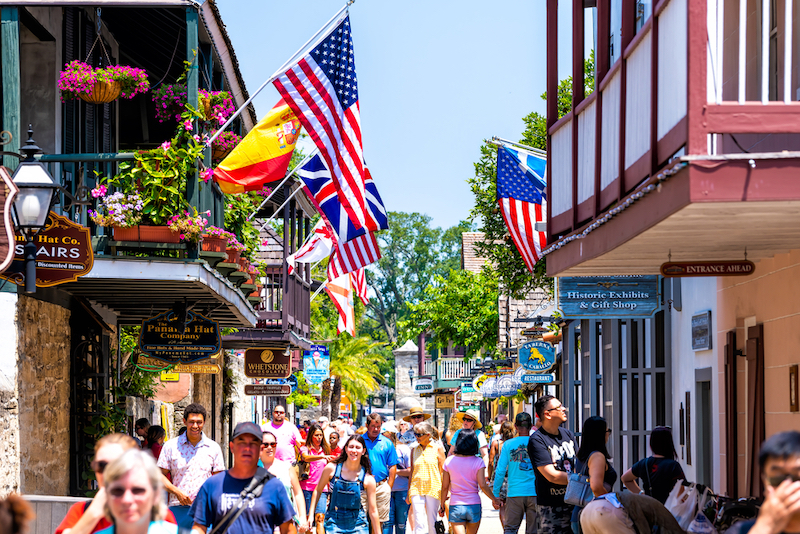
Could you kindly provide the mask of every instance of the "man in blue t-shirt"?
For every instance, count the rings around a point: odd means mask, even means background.
[[[532,426],[532,419],[530,414],[522,412],[515,417],[515,428],[518,436],[503,443],[495,471],[494,486],[494,494],[505,501],[505,515],[504,534],[517,534],[523,518],[526,522],[526,534],[533,534],[536,530],[536,506],[535,473],[533,466],[527,451],[527,447]],[[507,487],[505,496],[502,496],[502,487],[507,474]]]
[[[228,511],[237,506],[241,493],[248,485],[256,474],[262,440],[262,432],[259,426],[250,422],[237,424],[229,444],[234,458],[233,468],[212,476],[204,482],[194,502],[190,512],[194,520],[193,531],[204,534],[222,521]],[[227,534],[250,534],[256,532],[273,533],[278,526],[281,534],[295,534],[296,530],[292,520],[294,510],[282,483],[270,474],[264,484],[261,494],[244,507],[244,511],[227,529]]]
[[[383,419],[379,413],[372,413],[367,416],[367,432],[363,436],[368,450],[372,473],[376,482],[376,498],[379,520],[383,523],[388,522],[390,509],[391,491],[396,474],[396,467],[398,463],[397,453],[394,445],[389,439],[381,435],[381,430]],[[362,491],[362,502],[366,502],[366,493]]]

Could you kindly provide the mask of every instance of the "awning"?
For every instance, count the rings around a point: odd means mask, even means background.
[[[255,326],[257,314],[244,295],[229,281],[202,260],[148,260],[133,258],[95,256],[93,270],[76,281],[61,285],[61,289],[75,296],[80,296],[117,314],[119,324],[140,324],[142,320],[172,308],[178,302],[186,301],[190,309],[218,322],[220,326],[227,327],[245,328]]]
[[[294,331],[284,331],[273,329],[246,329],[223,336],[223,349],[244,349],[262,346],[291,346],[296,347],[302,350],[310,350],[312,342],[299,336]]]

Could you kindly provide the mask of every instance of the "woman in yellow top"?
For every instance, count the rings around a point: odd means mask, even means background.
[[[419,445],[413,450],[411,466],[412,473],[410,483],[407,502],[411,503],[414,527],[414,534],[434,534],[440,501],[442,482],[442,471],[445,459],[444,450],[433,441],[434,428],[428,423],[423,421],[414,425],[413,429]]]

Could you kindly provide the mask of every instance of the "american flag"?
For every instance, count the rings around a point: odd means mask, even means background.
[[[338,242],[343,243],[366,233],[363,228],[357,229],[349,218],[337,195],[336,188],[330,172],[319,155],[314,155],[297,173],[300,178],[305,185],[310,198],[315,203],[318,210],[326,218],[332,229]],[[386,211],[381,198],[367,169],[367,179],[365,186],[367,209],[373,219],[378,223],[379,229],[388,228],[388,221]]]
[[[365,184],[367,177],[366,165],[363,157],[357,82],[349,17],[348,15],[332,29],[328,36],[297,63],[274,81],[276,87],[314,141],[332,173],[334,186],[342,206],[355,227],[375,231],[380,228],[379,222],[373,218],[367,207]]]
[[[543,172],[546,161],[543,157],[520,151],[511,150],[501,145],[498,149],[497,166],[497,198],[505,222],[511,234],[512,238],[529,270],[533,272],[536,262],[540,259],[542,250],[546,247],[547,239],[545,232],[535,231],[535,223],[545,221],[546,203],[544,191]],[[524,156],[524,162],[520,156]]]
[[[364,267],[351,273],[350,274],[355,293],[362,301],[365,305],[369,303],[369,299],[367,295],[367,288],[366,277]]]
[[[381,257],[381,252],[374,233],[369,232],[347,242],[335,244],[333,252],[330,257],[327,274],[330,281],[345,274],[353,272],[379,260]]]

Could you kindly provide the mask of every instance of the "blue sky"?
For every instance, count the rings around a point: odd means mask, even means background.
[[[474,174],[473,163],[478,160],[481,141],[495,135],[517,141],[523,129],[522,117],[534,110],[544,114],[545,104],[539,97],[545,89],[545,0],[512,0],[490,3],[470,0],[434,2],[379,0],[358,0],[350,9],[359,91],[365,157],[388,210],[424,213],[432,217],[434,226],[449,227],[467,218],[474,201],[466,180]],[[292,0],[281,2],[262,0],[217,0],[218,5],[232,41],[248,91],[254,91],[295,51],[345,3],[339,0]],[[271,84],[254,100],[259,117],[264,115],[280,97]]]

